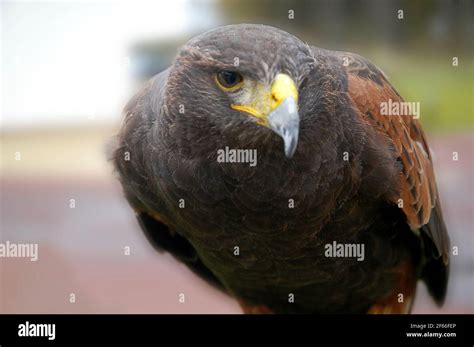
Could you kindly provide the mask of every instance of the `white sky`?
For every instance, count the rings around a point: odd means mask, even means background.
[[[207,8],[185,0],[131,1],[1,1],[1,96],[2,128],[88,122],[92,119],[102,121],[119,117],[131,84],[127,70],[127,56],[130,45],[140,40],[166,38],[183,35],[213,21],[212,12],[195,10]]]

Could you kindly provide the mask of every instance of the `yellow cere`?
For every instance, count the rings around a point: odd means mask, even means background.
[[[271,89],[264,92],[263,87],[260,85],[257,91],[254,91],[254,98],[250,104],[244,105],[232,104],[230,108],[245,112],[257,118],[257,123],[263,125],[268,125],[268,114],[274,110],[288,97],[293,97],[297,103],[298,99],[298,92],[295,84],[291,77],[285,74],[278,74],[275,78],[271,86]]]
[[[289,97],[293,97],[297,103],[298,99],[298,93],[297,88],[294,82],[291,77],[285,74],[278,74],[275,78],[272,85],[271,92],[272,100],[271,109],[272,111],[278,107],[285,99]]]

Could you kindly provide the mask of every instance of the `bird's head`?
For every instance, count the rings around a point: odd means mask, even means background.
[[[181,50],[170,73],[168,88],[168,101],[173,101],[170,107],[181,108],[184,122],[194,121],[194,127],[205,130],[207,134],[217,133],[227,135],[232,134],[239,138],[260,137],[271,134],[281,136],[285,155],[290,159],[295,152],[298,142],[300,117],[299,112],[300,88],[314,63],[314,59],[308,46],[297,38],[276,28],[260,25],[249,25],[243,24],[222,27],[197,36],[186,44]],[[241,133],[246,130],[246,135]]]

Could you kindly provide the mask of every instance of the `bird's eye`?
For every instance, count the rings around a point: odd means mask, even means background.
[[[232,91],[237,89],[242,85],[243,81],[243,77],[238,72],[232,71],[221,71],[216,74],[216,79],[217,83],[223,90],[228,91]]]

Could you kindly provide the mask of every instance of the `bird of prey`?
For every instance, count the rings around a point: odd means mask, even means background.
[[[180,49],[172,65],[151,79],[126,107],[125,118],[112,159],[127,198],[148,238],[159,250],[169,252],[204,279],[236,298],[246,313],[410,313],[418,279],[423,279],[436,303],[443,304],[448,280],[449,241],[440,206],[429,146],[417,117],[392,110],[392,114],[383,111],[384,103],[402,105],[403,100],[380,69],[359,55],[316,48],[280,29],[264,25],[240,24],[217,28],[193,38]],[[256,152],[255,166],[235,159],[236,154]],[[220,159],[223,150],[229,155]]]

